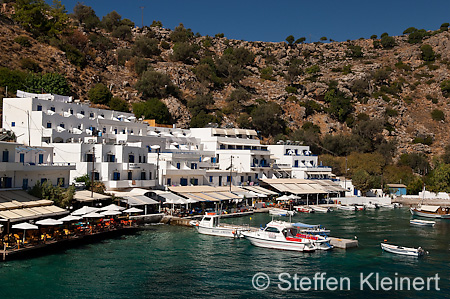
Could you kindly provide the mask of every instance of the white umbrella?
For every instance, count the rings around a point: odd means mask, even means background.
[[[46,219],[37,221],[36,220],[36,224],[40,225],[51,226],[61,225],[64,223],[60,220],[57,220],[49,218]]]
[[[126,210],[122,211],[125,213],[138,213],[145,212],[141,209],[132,207],[133,208],[130,208]]]
[[[77,221],[82,219],[82,217],[69,215],[60,219],[59,220],[59,221],[66,222]]]
[[[122,214],[122,212],[113,210],[108,210],[100,212],[101,215],[108,216],[113,216]]]
[[[103,207],[98,210],[103,211],[120,211],[125,210],[125,207],[121,207],[117,205],[113,204],[110,204],[110,205]]]
[[[39,229],[38,226],[29,223],[23,222],[25,223],[16,224],[11,226],[11,228],[16,229],[22,229],[24,230],[23,241],[24,243],[25,241],[26,230],[35,230]]]
[[[75,216],[79,216],[93,212],[96,212],[100,209],[98,208],[86,206],[83,206],[83,207],[71,213],[71,215]]]
[[[291,198],[285,195],[282,196],[277,198],[276,200],[279,201],[287,201],[291,199]]]
[[[288,196],[290,199],[298,199],[299,197],[293,194],[292,194]]]
[[[100,218],[104,217],[104,215],[94,212],[89,213],[81,216],[83,217],[81,218]]]

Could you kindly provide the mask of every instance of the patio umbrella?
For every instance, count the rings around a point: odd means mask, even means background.
[[[62,225],[64,221],[52,219],[51,218],[47,218],[47,219],[36,221],[36,224],[40,225],[51,226]]]
[[[101,215],[108,216],[113,216],[122,214],[122,212],[113,210],[108,210],[100,212]]]
[[[94,207],[84,206],[83,207],[71,213],[71,215],[75,216],[79,216],[87,214],[92,212],[96,212],[100,209]]]
[[[277,198],[276,200],[279,201],[287,201],[291,199],[291,198],[285,195],[282,196]]]
[[[67,216],[60,219],[59,220],[59,221],[66,222],[77,221],[82,219],[82,217],[70,215]]]
[[[104,216],[104,215],[94,212],[89,213],[81,216],[83,217],[81,218],[103,218]]]
[[[145,212],[141,209],[132,207],[133,208],[130,208],[126,210],[122,211],[125,213],[138,213]]]
[[[29,223],[23,222],[25,223],[16,224],[11,226],[11,228],[16,229],[22,229],[24,230],[23,241],[24,242],[25,242],[25,238],[26,230],[35,230],[39,229],[38,226]]]
[[[293,194],[292,194],[288,196],[290,199],[298,199],[299,197]]]
[[[103,211],[109,210],[112,211],[120,211],[125,210],[125,207],[121,207],[117,205],[113,204],[110,204],[110,205],[103,207],[98,210]]]

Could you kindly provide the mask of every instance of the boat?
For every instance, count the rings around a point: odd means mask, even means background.
[[[315,211],[313,212],[322,213],[327,213],[332,211],[333,210],[329,207],[313,206],[310,207]]]
[[[339,205],[338,204],[337,209],[342,210],[350,211],[354,211],[356,210],[355,206],[341,205]]]
[[[388,208],[390,209],[399,208],[402,206],[398,203],[393,203],[391,204],[380,204],[379,207],[382,208]]]
[[[298,230],[290,223],[283,221],[276,221],[276,220],[268,223],[265,228],[247,231],[243,231],[242,235],[254,245],[260,247],[284,250],[298,251],[303,252],[314,252],[317,248],[311,238],[297,236]]]
[[[312,207],[306,206],[294,206],[294,208],[297,212],[306,213],[314,213],[314,209]]]
[[[450,208],[448,207],[435,206],[427,205],[419,205],[418,207],[414,208],[410,208],[411,215],[431,218],[433,218],[450,219]]]
[[[274,208],[268,211],[270,215],[279,216],[291,216],[295,215],[295,211],[290,211],[278,208]]]
[[[431,221],[415,219],[411,219],[410,222],[410,224],[414,225],[423,226],[432,226],[432,227],[434,226],[436,222],[435,221]]]
[[[378,205],[371,202],[367,203],[363,205],[365,209],[378,209],[379,207]]]
[[[426,253],[421,247],[417,248],[411,248],[394,245],[383,243],[381,243],[381,247],[384,251],[396,254],[402,255],[413,256],[417,257],[422,256]]]
[[[330,232],[331,231],[320,225],[311,225],[299,222],[291,224],[302,232],[306,233],[320,235],[328,235]]]
[[[242,232],[250,229],[248,226],[243,226],[227,224],[220,224],[220,216],[215,213],[208,213],[204,215],[200,222],[196,221],[190,221],[190,224],[194,226],[198,231],[198,232],[202,234],[218,236],[236,238],[242,238]]]
[[[358,211],[365,210],[365,206],[363,205],[359,205],[355,204],[354,206],[356,211],[357,210]]]

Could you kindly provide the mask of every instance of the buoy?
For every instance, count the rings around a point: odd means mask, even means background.
[[[250,220],[252,220],[252,217],[250,217]]]
[[[384,242],[387,242],[387,239],[385,239]]]

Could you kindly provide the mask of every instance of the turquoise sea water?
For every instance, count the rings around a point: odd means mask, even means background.
[[[161,225],[148,226],[138,234],[71,249],[64,252],[32,259],[13,261],[0,264],[0,298],[188,298],[334,298],[363,296],[369,298],[450,298],[450,235],[450,221],[438,221],[436,228],[409,226],[410,215],[407,209],[357,212],[336,211],[326,214],[301,214],[293,217],[293,221],[324,225],[332,231],[331,235],[346,238],[358,237],[361,247],[350,250],[335,249],[327,252],[303,253],[266,249],[252,246],[248,240],[237,240],[198,234],[193,228]],[[367,284],[360,291],[361,271],[366,278],[371,272],[378,272],[381,277],[430,277],[438,274],[440,291],[436,291],[433,283],[431,291],[371,291]],[[317,290],[302,291],[294,290],[294,279],[289,279],[293,287],[289,290],[281,290],[278,285],[287,289],[287,284],[277,279],[280,272],[312,279],[316,273],[326,273],[325,277],[347,277],[350,281],[350,291]],[[382,252],[379,243],[386,239],[393,244],[416,247],[421,246],[431,254],[422,259],[398,256]],[[234,223],[249,223],[253,226],[259,226],[271,220],[269,214],[256,214],[252,216],[225,220]],[[259,272],[265,272],[272,282],[266,290],[258,291],[252,287],[252,277]],[[375,286],[375,279],[370,279],[371,284]]]

